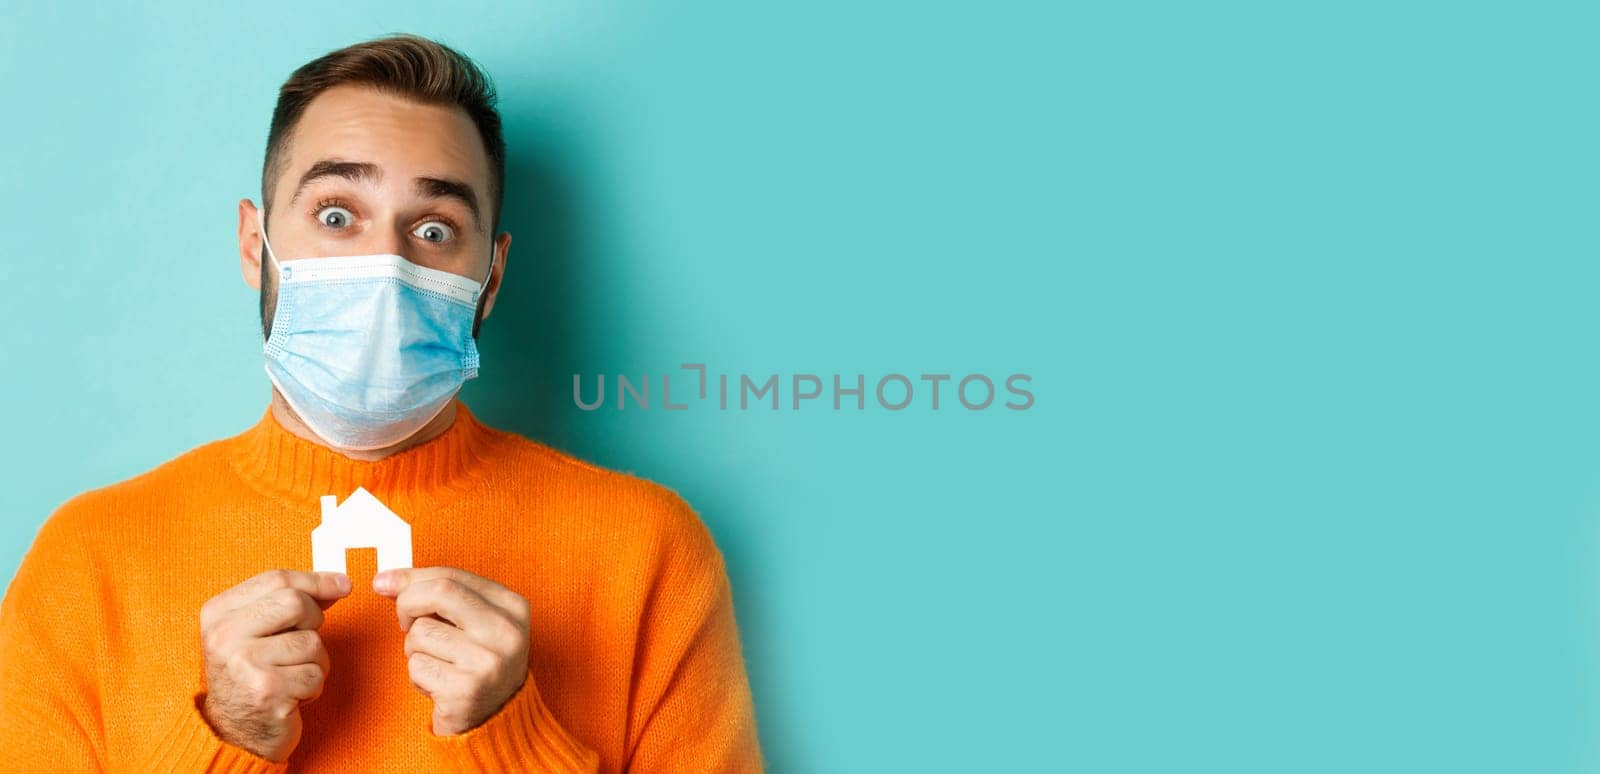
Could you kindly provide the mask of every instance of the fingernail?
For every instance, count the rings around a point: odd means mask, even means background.
[[[395,575],[390,571],[383,571],[375,575],[373,579],[373,588],[380,593],[387,593],[392,591],[395,581]]]
[[[350,592],[352,583],[350,579],[345,573],[336,573],[334,579],[336,590],[342,594]]]

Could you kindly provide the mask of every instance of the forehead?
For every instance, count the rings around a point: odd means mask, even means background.
[[[277,186],[292,185],[299,174],[321,159],[372,162],[384,170],[386,183],[408,181],[414,176],[431,176],[466,180],[478,193],[481,200],[486,194],[489,171],[488,159],[476,127],[464,111],[455,106],[423,104],[363,86],[338,85],[323,92],[312,100],[293,129],[287,149],[286,172],[277,182]]]

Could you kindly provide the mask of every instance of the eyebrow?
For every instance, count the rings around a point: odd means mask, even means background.
[[[301,177],[291,199],[291,203],[297,201],[307,186],[316,180],[327,177],[340,177],[352,182],[379,182],[383,176],[382,171],[374,164],[366,162],[357,162],[334,159],[322,159],[313,164]]]
[[[413,182],[414,191],[423,198],[441,199],[455,199],[469,210],[473,218],[474,228],[481,231],[480,213],[476,196],[469,185],[459,180],[427,177],[416,177]]]
[[[297,202],[305,188],[311,183],[324,177],[339,177],[355,183],[382,181],[383,172],[376,164],[336,159],[322,159],[313,164],[300,178],[290,203]],[[481,230],[480,208],[474,190],[463,181],[448,178],[418,177],[413,179],[413,190],[423,198],[456,200],[470,211],[476,229]]]

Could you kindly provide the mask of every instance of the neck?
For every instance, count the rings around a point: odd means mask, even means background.
[[[329,494],[346,495],[360,485],[392,507],[431,507],[443,498],[454,498],[473,490],[496,458],[502,453],[511,437],[480,423],[459,396],[451,401],[453,413],[439,419],[440,433],[428,427],[392,448],[359,453],[380,459],[359,459],[315,437],[315,433],[295,420],[292,409],[275,401],[253,426],[230,440],[231,458],[234,469],[244,481],[262,493],[297,503]]]
[[[438,415],[412,435],[390,446],[369,450],[349,450],[331,446],[307,426],[287,403],[277,389],[273,386],[270,408],[272,415],[285,430],[298,437],[333,451],[350,459],[364,461],[378,461],[437,437],[450,428],[456,418],[455,401],[450,401]]]

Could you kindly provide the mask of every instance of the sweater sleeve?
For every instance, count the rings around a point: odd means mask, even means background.
[[[429,733],[429,739],[442,758],[449,763],[451,772],[546,772],[568,774],[594,774],[599,771],[599,756],[567,732],[539,696],[534,675],[530,672],[523,684],[497,713],[481,724],[460,734],[440,736]]]
[[[142,760],[132,771],[192,771],[219,774],[279,774],[288,771],[288,761],[274,762],[222,740],[209,725],[201,711],[205,695],[203,687],[180,699],[178,706],[165,708],[167,723],[164,734],[145,751]]]
[[[19,771],[104,771],[108,766],[101,710],[99,656],[103,621],[83,548],[63,527],[66,516],[64,505],[41,526],[0,601],[0,738],[5,739],[7,764]]]
[[[218,739],[197,708],[198,693],[174,697],[151,709],[167,717],[167,731],[143,750],[139,760],[117,760],[108,755],[103,712],[104,702],[116,700],[103,694],[103,645],[106,639],[105,591],[111,584],[90,558],[88,528],[79,518],[71,500],[42,525],[0,602],[0,738],[4,739],[8,771],[180,771],[245,773],[285,771],[287,765],[268,761]]]
[[[671,545],[646,605],[639,646],[642,653],[630,710],[626,771],[641,774],[688,771],[726,774],[764,771],[752,698],[743,658],[730,581],[723,556],[701,519],[675,492],[670,498],[681,538]]]

